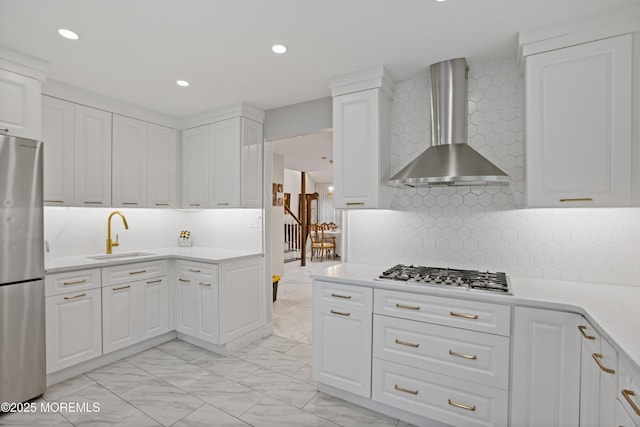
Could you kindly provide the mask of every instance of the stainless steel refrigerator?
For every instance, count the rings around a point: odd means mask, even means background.
[[[42,156],[43,147],[41,142],[15,137],[0,135],[0,402],[22,402],[43,394],[46,386],[44,273],[43,229]]]

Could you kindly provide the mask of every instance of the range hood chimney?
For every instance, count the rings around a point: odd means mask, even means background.
[[[468,145],[467,121],[468,117],[468,68],[465,58],[457,58],[430,65],[431,89],[431,146],[388,181],[389,186],[402,188],[424,186],[508,184],[509,176]]]

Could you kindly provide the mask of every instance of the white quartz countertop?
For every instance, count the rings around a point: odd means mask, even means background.
[[[197,247],[171,247],[167,248],[154,248],[132,251],[114,251],[113,257],[98,260],[89,258],[95,256],[102,256],[105,254],[92,254],[55,258],[49,259],[45,261],[45,272],[48,274],[79,269],[101,267],[164,259],[174,258],[195,261],[218,263],[227,261],[263,255],[257,252],[215,248]],[[122,257],[123,254],[145,253],[149,255],[143,255],[127,257]]]
[[[449,287],[421,285],[382,279],[375,280],[388,266],[348,263],[343,263],[310,275],[313,279],[338,282],[353,285],[441,296],[547,309],[552,309],[582,314],[619,351],[621,359],[631,364],[630,368],[640,375],[640,286],[630,286],[518,277],[510,277],[512,295],[502,295],[480,291],[469,291],[465,289],[453,289]]]

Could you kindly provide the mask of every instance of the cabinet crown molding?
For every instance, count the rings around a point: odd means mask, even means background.
[[[329,86],[333,97],[350,93],[376,88],[380,88],[392,99],[395,86],[395,82],[390,75],[384,66],[380,66],[335,77],[329,80]]]
[[[523,59],[527,56],[597,40],[640,31],[640,3],[611,9],[603,13],[574,19],[551,25],[529,29],[519,32],[518,37],[519,41],[518,60],[523,71]]]
[[[237,117],[244,117],[262,124],[264,121],[265,114],[263,110],[243,102],[242,102],[210,110],[184,119],[182,120],[180,129],[184,130]]]
[[[0,68],[38,80],[42,82],[45,81],[50,67],[49,63],[36,57],[19,52],[0,45]]]

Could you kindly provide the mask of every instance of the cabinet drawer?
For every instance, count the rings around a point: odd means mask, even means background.
[[[176,275],[178,278],[182,276],[187,275],[193,278],[203,279],[209,282],[218,283],[218,265],[180,260],[176,262]]]
[[[636,377],[636,372],[632,372],[622,361],[619,365],[619,388],[617,397],[626,411],[630,418],[636,425],[640,425],[640,377]]]
[[[456,426],[506,426],[508,418],[508,391],[449,377],[433,372],[424,371],[387,361],[373,358],[372,399],[376,401],[432,419]]]
[[[313,281],[313,299],[314,303],[318,303],[327,304],[334,307],[346,307],[371,312],[373,304],[373,290],[370,288],[327,282]]]
[[[153,261],[149,262],[130,264],[108,267],[102,269],[102,284],[104,287],[116,284],[123,283],[161,276],[167,275],[167,261]]]
[[[101,287],[101,276],[100,269],[96,269],[82,270],[67,272],[45,275],[45,296],[51,296],[91,289]]]
[[[456,327],[507,336],[510,335],[511,306],[450,298],[446,298],[417,294],[375,289],[374,312],[378,314]]]
[[[504,389],[508,390],[509,374],[509,338],[490,334],[396,318],[379,315],[374,315],[373,340],[373,355],[378,358],[400,363],[406,365]]]

